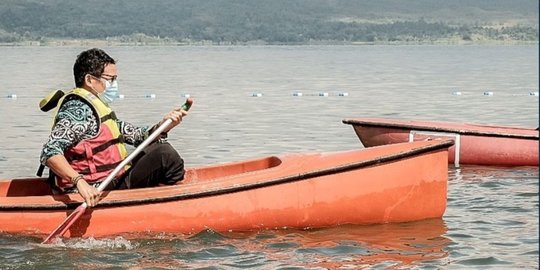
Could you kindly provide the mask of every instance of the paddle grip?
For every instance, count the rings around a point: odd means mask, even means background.
[[[186,100],[186,101],[181,107],[182,110],[189,111],[189,110],[191,107],[193,103],[193,99],[190,97],[189,96]]]

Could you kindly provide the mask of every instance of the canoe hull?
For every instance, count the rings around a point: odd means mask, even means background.
[[[505,127],[485,126],[437,122],[378,119],[348,119],[343,122],[352,125],[357,136],[365,147],[370,147],[402,142],[445,139],[459,139],[459,143],[449,149],[449,163],[483,165],[514,166],[539,166],[539,150],[538,131],[531,129],[525,129]]]
[[[197,193],[199,189],[219,191],[202,196],[189,196],[157,202],[129,203],[114,205],[114,201],[121,201],[126,196],[136,197],[132,191],[113,191],[96,207],[88,210],[72,227],[67,235],[81,237],[100,237],[130,233],[163,232],[191,234],[207,229],[218,231],[239,231],[284,228],[316,228],[347,224],[369,224],[410,221],[442,217],[446,207],[447,181],[447,148],[441,148],[429,152],[362,168],[317,176],[260,187],[220,193],[220,186],[230,181],[241,185],[246,178],[264,179],[255,172],[227,177],[221,181],[216,180],[202,186],[195,182],[165,187],[160,187],[138,190],[141,194],[146,189],[150,196],[168,193],[180,194]],[[52,210],[26,210],[8,209],[0,212],[1,231],[13,233],[48,234],[65,219],[71,210],[62,209]],[[299,168],[311,170],[315,166],[331,161],[336,164],[348,164],[356,158],[361,158],[361,150],[311,156],[281,158],[282,162],[274,172],[266,173],[268,177],[282,177],[297,172]],[[375,156],[384,154],[389,148],[372,148]],[[289,160],[296,163],[289,166]]]

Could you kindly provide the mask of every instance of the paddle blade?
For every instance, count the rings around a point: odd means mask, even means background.
[[[64,221],[64,222],[59,225],[42,243],[43,244],[48,244],[52,241],[51,240],[61,236],[81,217],[85,212],[86,208],[86,204],[82,204],[73,211]]]

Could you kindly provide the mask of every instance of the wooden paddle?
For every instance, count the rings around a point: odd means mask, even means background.
[[[99,186],[97,190],[101,192],[109,184],[122,168],[128,164],[134,158],[149,144],[153,141],[172,123],[172,119],[168,119],[163,123],[145,140],[114,169],[108,176]],[[85,212],[87,206],[86,201],[79,206],[41,243],[46,244],[50,243],[52,239],[62,236]],[[183,104],[181,108],[186,111],[189,110],[193,102],[192,98],[187,98],[185,104]]]

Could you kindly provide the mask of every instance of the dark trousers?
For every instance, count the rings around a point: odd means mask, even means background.
[[[167,142],[163,142],[157,141],[147,146],[134,160],[130,169],[119,178],[112,181],[113,189],[127,189],[151,187],[161,184],[171,185],[184,179],[184,161],[173,147]]]

